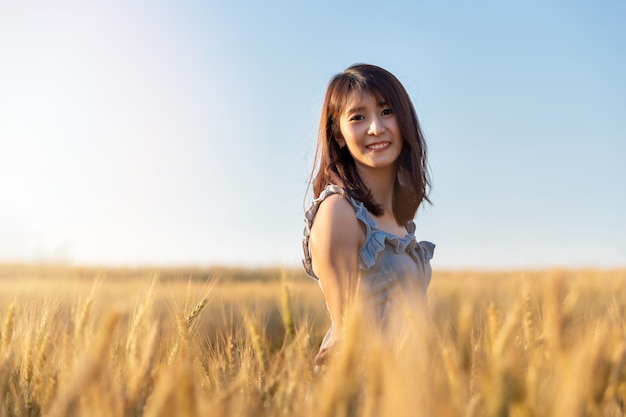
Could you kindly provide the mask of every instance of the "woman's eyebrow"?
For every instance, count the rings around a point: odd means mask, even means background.
[[[346,109],[346,114],[350,114],[352,113],[364,111],[366,108],[366,106],[357,106],[359,107],[354,107]],[[388,106],[388,104],[386,100],[381,100],[376,103],[378,107],[384,107]]]
[[[361,106],[357,107],[349,108],[346,112],[346,114],[354,113],[356,112],[360,112],[364,110],[365,110],[365,106]]]

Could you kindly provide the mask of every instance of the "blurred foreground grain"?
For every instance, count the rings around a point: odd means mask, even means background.
[[[402,313],[403,333],[391,340],[378,334],[359,314],[350,318],[343,346],[324,371],[315,375],[312,361],[329,322],[318,285],[299,271],[227,269],[106,269],[53,266],[5,265],[0,266],[0,416],[461,416],[623,416],[626,393],[626,271],[621,271],[435,272],[429,293],[429,315],[409,307]]]

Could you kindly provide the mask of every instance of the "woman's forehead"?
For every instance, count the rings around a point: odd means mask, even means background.
[[[358,107],[359,103],[373,99],[377,102],[382,102],[386,101],[384,97],[379,92],[375,92],[362,89],[353,89],[347,96],[343,104],[343,110],[344,112],[351,108]]]

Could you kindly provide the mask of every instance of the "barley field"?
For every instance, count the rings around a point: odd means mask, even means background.
[[[125,269],[27,265],[0,265],[0,416],[408,416],[623,416],[626,396],[626,270],[561,270],[500,272],[460,271],[435,271],[429,292],[428,313],[410,307],[402,312],[403,332],[392,339],[381,334],[357,313],[347,319],[343,344],[324,370],[314,370],[313,360],[329,322],[318,285],[298,270],[264,269]]]

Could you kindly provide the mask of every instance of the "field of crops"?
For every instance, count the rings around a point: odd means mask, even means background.
[[[299,270],[189,269],[104,269],[51,266],[1,265],[0,270],[0,416],[408,416],[623,416],[626,397],[626,271],[575,271],[559,270],[516,272],[436,271],[429,292],[428,313],[410,308],[402,312],[403,334],[384,338],[357,314],[348,319],[342,346],[325,369],[314,373],[313,360],[329,322],[319,287]]]

